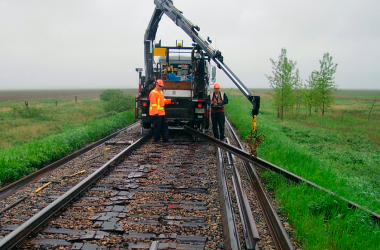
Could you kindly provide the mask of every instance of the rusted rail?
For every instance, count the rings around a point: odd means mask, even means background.
[[[255,249],[257,243],[260,239],[256,224],[254,220],[252,212],[245,192],[239,172],[236,165],[236,161],[234,155],[227,152],[228,165],[230,166],[232,173],[232,179],[237,201],[238,206],[240,214],[243,231],[244,236],[245,240],[245,244],[247,249]],[[231,141],[226,137],[228,145]]]
[[[224,164],[223,159],[222,151],[218,147],[217,151],[218,167],[217,165],[218,172],[218,176],[219,190],[220,200],[222,208],[222,220],[224,221],[223,226],[224,226],[225,244],[227,249],[235,250],[239,250],[241,249],[238,231],[236,227],[236,222],[234,214],[232,207],[232,203],[229,190],[227,184],[227,178]]]
[[[248,163],[244,160],[243,165],[245,170],[249,178],[252,188],[254,191],[261,207],[273,240],[275,245],[277,249],[293,249],[293,247],[283,225],[274,208],[272,207],[271,202],[265,193],[258,176],[253,165]],[[240,141],[238,136],[237,136],[228,120],[226,122],[227,126],[225,127],[228,129],[229,133],[238,145],[240,149],[243,149],[243,146]]]
[[[39,179],[51,171],[59,167],[68,162],[85,153],[107,141],[124,131],[132,128],[139,125],[139,123],[134,123],[120,130],[93,143],[55,162],[31,174],[0,189],[0,200],[5,198],[12,194],[19,189],[28,184]]]
[[[375,223],[380,223],[380,215],[359,205],[358,204],[338,195],[333,192],[318,185],[299,176],[277,166],[273,164],[258,157],[257,158],[238,148],[227,144],[221,141],[186,126],[185,125],[184,130],[190,134],[196,137],[209,142],[216,146],[221,148],[239,157],[252,164],[265,170],[269,170],[278,174],[295,183],[305,183],[309,186],[321,190],[346,202],[350,208],[356,209],[360,209],[368,213]]]
[[[118,247],[129,249],[166,249],[203,249],[207,245],[207,249],[219,249],[224,246],[228,249],[240,249],[238,234],[223,234],[223,227],[218,188],[217,176],[216,159],[213,147],[204,142],[191,142],[191,137],[180,131],[180,136],[169,143],[156,144],[143,142],[150,142],[148,134],[108,161],[100,167],[95,163],[88,167],[83,175],[76,175],[63,183],[52,179],[52,175],[46,176],[38,182],[42,186],[46,183],[53,183],[37,193],[33,193],[33,198],[22,203],[28,209],[29,202],[34,210],[39,207],[43,207],[41,211],[31,216],[21,224],[3,224],[2,232],[9,231],[0,242],[0,249],[26,248],[31,249],[47,248],[54,246],[71,247],[71,249],[86,249],[93,247],[113,249],[116,236]],[[236,225],[226,222],[227,232],[236,232]],[[107,152],[122,148],[114,144]],[[62,171],[58,170],[63,176],[73,176],[72,172],[68,175]],[[223,201],[232,199],[223,194]],[[13,208],[10,214],[14,214],[17,209]],[[218,162],[224,162],[221,157]],[[218,179],[226,178],[221,175]],[[72,182],[75,186],[69,186]]]
[[[53,202],[13,231],[4,237],[0,242],[0,249],[12,249],[14,248],[30,235],[38,231],[38,229],[47,223],[55,214],[66,206],[83,192],[86,190],[96,181],[108,171],[110,167],[114,162],[128,154],[147,141],[152,135],[149,133],[122,151],[110,160],[100,168],[74,187]]]

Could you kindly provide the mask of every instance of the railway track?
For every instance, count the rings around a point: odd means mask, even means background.
[[[288,229],[277,215],[259,180],[255,167],[267,169],[278,173],[295,182],[306,182],[309,186],[320,187],[259,158],[253,158],[245,152],[232,127],[227,120],[227,143],[216,140],[210,136],[187,127],[182,131],[176,131],[170,143],[153,144],[149,133],[142,137],[139,125],[134,124],[56,163],[50,165],[38,172],[0,190],[0,249],[179,249],[293,249]],[[368,210],[376,221],[380,217]],[[355,206],[352,202],[348,201],[348,205]]]
[[[110,135],[105,137],[98,141],[90,144],[75,152],[37,171],[27,176],[4,187],[0,188],[0,200],[1,200],[9,196],[23,187],[37,180],[55,169],[60,167],[69,162],[77,158],[79,158],[84,154],[113,138],[120,134],[130,130],[134,130],[138,127],[140,127],[138,123],[134,123]],[[104,154],[102,151],[101,153],[94,156],[87,160],[84,160],[84,164],[86,161],[90,161]],[[137,134],[129,138],[132,140],[138,138]]]
[[[115,141],[102,144],[49,173],[38,180],[19,189],[3,200],[3,212],[0,219],[1,231],[0,248],[39,249],[219,249],[293,249],[283,229],[288,245],[276,240],[277,236],[269,235],[275,231],[264,222],[266,213],[257,210],[266,208],[253,200],[251,190],[247,198],[244,185],[236,166],[240,164],[226,151],[217,148],[204,141],[193,141],[190,135],[178,131],[170,143],[160,144],[153,144],[149,134],[141,138],[139,127],[119,133]],[[235,144],[239,143],[230,131],[230,139]],[[257,227],[255,221],[260,222]]]

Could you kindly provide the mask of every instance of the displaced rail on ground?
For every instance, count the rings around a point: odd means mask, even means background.
[[[313,187],[326,192],[333,196],[337,197],[342,200],[346,202],[350,208],[360,209],[368,213],[375,223],[380,223],[380,215],[359,205],[358,204],[338,195],[333,192],[318,185],[314,183],[288,171],[265,160],[258,157],[254,157],[248,153],[239,148],[230,145],[205,134],[195,130],[189,127],[185,126],[184,129],[185,131],[194,136],[209,142],[216,146],[221,148],[239,157],[252,164],[265,170],[269,170],[278,174],[295,183],[306,183],[308,186]]]
[[[239,152],[244,152],[239,137],[235,134],[227,119],[226,126],[232,140],[238,145],[239,149],[230,144],[230,140],[228,138],[226,143],[188,127],[185,127],[185,131],[196,137],[202,139],[219,147],[219,152],[222,148],[227,151],[227,155],[230,162],[233,175],[233,180],[235,188],[237,201],[240,204],[239,207],[245,239],[247,249],[254,249],[256,242],[260,239],[256,230],[256,226],[253,226],[254,223],[251,210],[245,199],[244,189],[240,185],[241,181],[240,176],[236,168],[233,164],[234,160],[233,159],[232,153],[240,158]],[[246,162],[244,162],[244,168],[250,180],[253,189],[259,202],[275,245],[276,245],[277,249],[291,250],[293,247],[288,235],[283,226],[277,214],[265,194],[260,181],[253,167]]]

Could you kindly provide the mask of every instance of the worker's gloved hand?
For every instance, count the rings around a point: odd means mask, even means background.
[[[176,99],[172,98],[171,97],[171,102],[175,104],[176,103]]]
[[[216,105],[213,101],[211,104],[211,106],[215,106]]]
[[[158,117],[160,115],[156,114],[154,116]]]
[[[222,101],[218,101],[217,103],[218,105],[222,105]]]

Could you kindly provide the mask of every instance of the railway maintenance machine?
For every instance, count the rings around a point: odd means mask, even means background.
[[[252,128],[251,135],[247,139],[250,144],[252,154],[256,156],[255,148],[263,141],[263,135],[257,135],[256,122],[256,117],[259,113],[260,101],[260,96],[253,95],[230,69],[224,64],[221,52],[213,48],[209,39],[205,39],[199,34],[200,28],[191,22],[183,16],[183,12],[178,10],[173,4],[172,0],[153,0],[156,6],[149,23],[144,38],[144,43],[145,75],[142,75],[143,68],[135,68],[139,75],[139,90],[138,95],[135,100],[135,118],[141,120],[142,128],[152,128],[152,123],[149,114],[149,92],[155,88],[155,80],[160,79],[164,80],[164,92],[165,98],[174,98],[176,102],[171,105],[165,105],[165,111],[169,126],[169,129],[181,128],[185,125],[204,132],[209,126],[209,105],[205,102],[209,92],[210,82],[215,82],[215,76],[216,68],[210,65],[210,60],[214,61],[218,68],[222,69],[251,103],[253,107],[251,112],[252,116]],[[164,13],[193,40],[192,46],[185,47],[182,41],[177,40],[175,46],[162,46],[160,41],[155,44],[155,39],[159,22]]]

